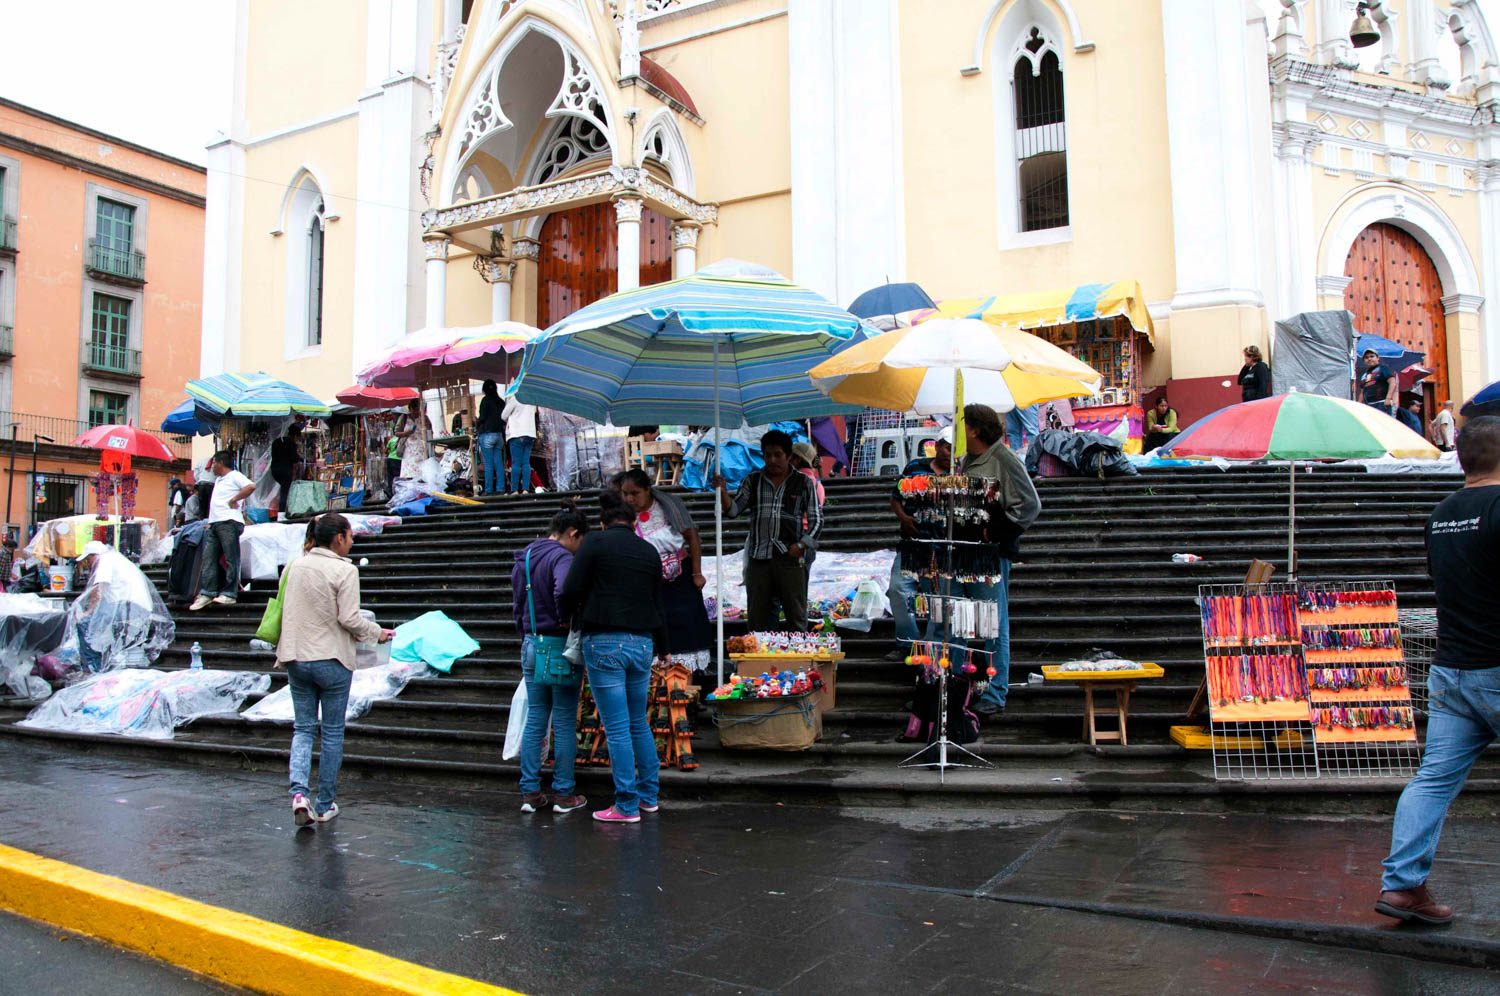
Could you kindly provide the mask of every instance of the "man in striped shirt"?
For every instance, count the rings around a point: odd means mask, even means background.
[[[746,544],[744,572],[749,626],[752,632],[777,629],[774,607],[778,599],[786,616],[787,629],[798,631],[807,629],[807,575],[803,568],[804,556],[816,549],[823,522],[823,510],[817,501],[814,482],[791,468],[792,441],[786,433],[772,429],[760,439],[765,468],[748,474],[732,499],[722,476],[714,479],[725,515],[732,518],[750,514],[750,529]]]

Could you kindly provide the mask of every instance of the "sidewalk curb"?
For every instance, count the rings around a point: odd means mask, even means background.
[[[291,996],[321,990],[350,996],[446,993],[458,996],[520,996],[510,990],[440,971],[109,876],[0,844],[0,908],[60,927],[82,933],[221,981],[263,993]]]

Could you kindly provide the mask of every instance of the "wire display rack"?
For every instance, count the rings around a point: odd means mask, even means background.
[[[922,440],[936,437],[939,428],[928,424],[924,418],[886,410],[868,408],[860,414],[848,417],[850,446],[851,473],[855,476],[880,476],[897,474],[914,455],[915,448]]]
[[[1419,714],[1425,716],[1428,704],[1428,680],[1431,664],[1435,656],[1437,644],[1437,626],[1436,609],[1401,609],[1398,613],[1402,644],[1408,673],[1412,701]]]

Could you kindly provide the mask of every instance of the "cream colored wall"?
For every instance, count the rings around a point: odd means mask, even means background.
[[[241,260],[243,287],[240,369],[261,370],[292,383],[325,400],[352,382],[352,312],[354,280],[354,250],[357,120],[347,119],[246,150],[246,174],[253,179],[245,187],[244,239]],[[286,252],[293,233],[273,237],[270,232],[279,226],[282,201],[296,173],[304,164],[310,166],[327,186],[323,193],[326,212],[341,216],[326,225],[325,242],[323,344],[315,355],[288,360],[285,346]]]
[[[926,0],[902,0],[899,7],[909,278],[921,283],[934,297],[979,295],[1129,278],[1139,279],[1148,300],[1171,299],[1175,286],[1161,23],[1157,4],[1080,0],[1073,4],[1090,37],[1100,42],[1095,52],[1075,54],[1070,38],[1064,48],[1063,69],[1067,119],[1071,242],[1009,251],[997,249],[995,76],[1011,69],[993,64],[993,33],[986,43],[982,73],[964,78],[957,70],[972,61],[973,38],[989,7],[989,0],[949,0],[939,18]]]
[[[698,262],[700,266],[725,257],[744,259],[760,263],[788,276],[792,274],[792,218],[790,193],[783,191],[768,196],[720,205],[719,225],[706,227],[700,237],[698,249]]]
[[[469,326],[487,324],[492,320],[492,287],[483,280],[473,267],[473,256],[466,254],[451,254],[447,266],[446,291],[446,319],[449,326]]]
[[[247,61],[245,84],[246,115],[252,136],[317,118],[344,109],[352,109],[364,83],[366,51],[366,27],[367,5],[365,0],[253,0],[248,49],[255,56]]]

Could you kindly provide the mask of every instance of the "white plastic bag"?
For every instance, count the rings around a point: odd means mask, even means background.
[[[522,747],[523,734],[529,708],[525,681],[520,681],[512,700],[502,755],[503,760],[511,760],[517,758]]]
[[[882,618],[890,610],[890,604],[887,594],[882,591],[879,584],[871,580],[864,580],[859,582],[852,600],[849,618],[835,619],[835,626],[860,632],[869,632],[872,620]]]

